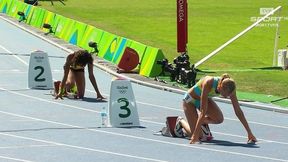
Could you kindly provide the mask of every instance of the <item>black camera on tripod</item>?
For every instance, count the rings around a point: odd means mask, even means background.
[[[182,69],[184,68],[185,70],[188,69],[189,69],[190,64],[189,59],[189,55],[188,57],[187,53],[182,53],[181,55],[175,58],[174,59],[173,61],[175,65],[176,75],[177,73],[175,80],[179,82],[180,78],[180,74]]]
[[[194,66],[194,64],[190,67],[192,68],[186,69],[182,68],[180,72],[180,77],[179,82],[183,84],[187,84],[187,85],[189,88],[196,84],[196,80],[197,72]]]
[[[175,63],[177,67],[178,64],[178,66],[182,66],[185,67],[186,65],[186,67],[190,65],[189,58],[188,54],[186,53],[182,53],[182,54],[175,58],[174,57],[173,63],[174,61],[174,65]]]
[[[157,60],[157,64],[160,65],[161,65],[162,69],[161,74],[160,72],[160,76],[163,75],[161,76],[165,76],[165,72],[169,72],[170,74],[170,79],[171,81],[175,81],[176,75],[176,71],[172,64],[168,62],[168,59],[164,59],[162,60]]]
[[[24,4],[25,3],[32,5],[38,5],[38,0],[24,0]]]
[[[161,60],[157,60],[157,64],[164,66],[168,64],[168,59],[165,59]]]
[[[169,64],[167,59],[159,60],[156,63],[162,66],[162,70],[160,74],[161,75],[165,76],[165,72],[169,72],[170,74],[170,79],[171,81],[175,81],[182,84],[187,84],[189,88],[190,87],[194,85],[196,80],[197,72],[194,66],[194,64],[190,67],[189,57],[187,53],[182,53],[181,55],[175,58],[174,58],[173,62],[175,65],[174,67],[170,62]]]

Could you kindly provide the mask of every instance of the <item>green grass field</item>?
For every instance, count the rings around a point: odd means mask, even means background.
[[[41,1],[40,6],[54,12],[92,25],[115,34],[135,40],[145,44],[160,48],[162,49],[166,57],[171,61],[178,55],[176,49],[176,0],[136,0],[132,1],[128,0],[87,0],[83,1],[75,0],[67,0],[64,7],[60,2],[54,1],[54,6],[51,6],[50,1]],[[274,43],[276,27],[275,26],[276,22],[268,18],[262,27],[256,27],[203,64],[199,66],[200,70],[212,72],[204,75],[220,75],[226,71],[236,80],[239,91],[284,97],[288,95],[288,71],[284,71],[279,69],[271,68],[273,61]],[[281,0],[221,0],[223,1],[209,0],[202,1],[196,0],[188,0],[189,18],[188,34],[189,32],[188,48],[191,62],[195,63],[204,57],[253,23],[252,19],[256,17],[260,17],[259,8],[275,8],[280,5],[283,7],[281,12],[282,20],[280,23],[280,36],[278,48],[287,48],[288,42],[288,10],[287,1]]]

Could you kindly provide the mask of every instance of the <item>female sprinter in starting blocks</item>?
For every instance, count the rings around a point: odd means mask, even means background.
[[[184,129],[186,134],[191,137],[190,143],[192,144],[200,141],[203,135],[203,124],[210,133],[209,129],[208,124],[219,124],[223,122],[224,118],[222,113],[217,104],[213,101],[211,97],[219,94],[225,98],[229,97],[230,98],[236,115],[246,130],[248,135],[248,143],[255,143],[257,140],[253,134],[244,115],[244,114],[240,107],[236,94],[236,85],[233,79],[232,80],[228,74],[224,74],[220,77],[215,77],[207,76],[198,81],[193,87],[188,90],[183,99],[183,107],[185,115],[187,119],[188,123],[184,120],[180,120],[179,123]],[[212,135],[208,139],[213,139]],[[200,112],[198,115],[198,110]]]
[[[93,72],[93,59],[91,55],[88,51],[84,50],[79,50],[67,56],[66,62],[64,65],[64,75],[60,85],[58,95],[57,93],[55,99],[61,98],[61,100],[65,92],[70,91],[76,85],[77,90],[75,98],[83,99],[85,91],[85,82],[84,69],[87,64],[88,64],[88,70],[90,82],[91,82],[94,88],[97,95],[97,99],[104,99],[99,90]]]

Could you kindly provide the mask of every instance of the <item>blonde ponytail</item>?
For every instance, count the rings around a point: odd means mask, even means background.
[[[221,79],[221,83],[219,83],[223,86],[221,87],[225,89],[230,93],[231,93],[236,89],[236,85],[235,81],[231,78],[230,78],[229,74],[225,73],[223,75],[222,73]]]
[[[221,75],[221,79],[222,78],[221,80],[227,79],[225,78],[230,78],[230,75],[227,73],[225,73]]]

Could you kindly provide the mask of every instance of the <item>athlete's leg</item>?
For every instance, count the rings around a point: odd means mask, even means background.
[[[70,70],[69,69],[68,78],[67,76],[66,86],[65,87],[66,91],[69,91],[70,93],[70,89],[74,86],[75,86],[75,79],[74,72]]]
[[[194,105],[193,104],[187,103],[184,100],[183,104],[183,108],[186,118],[188,122],[188,123],[184,120],[182,120],[180,121],[182,126],[184,129],[186,134],[190,137],[192,136],[192,132],[193,133],[197,122],[198,116],[197,110],[196,109]]]
[[[77,94],[78,98],[82,98],[84,97],[85,89],[85,79],[84,72],[82,71],[77,71],[79,72],[74,72],[75,79],[77,88]]]
[[[206,116],[204,123],[207,124],[219,124],[223,122],[224,120],[223,114],[222,112],[216,103],[210,98],[208,98],[208,106]]]

